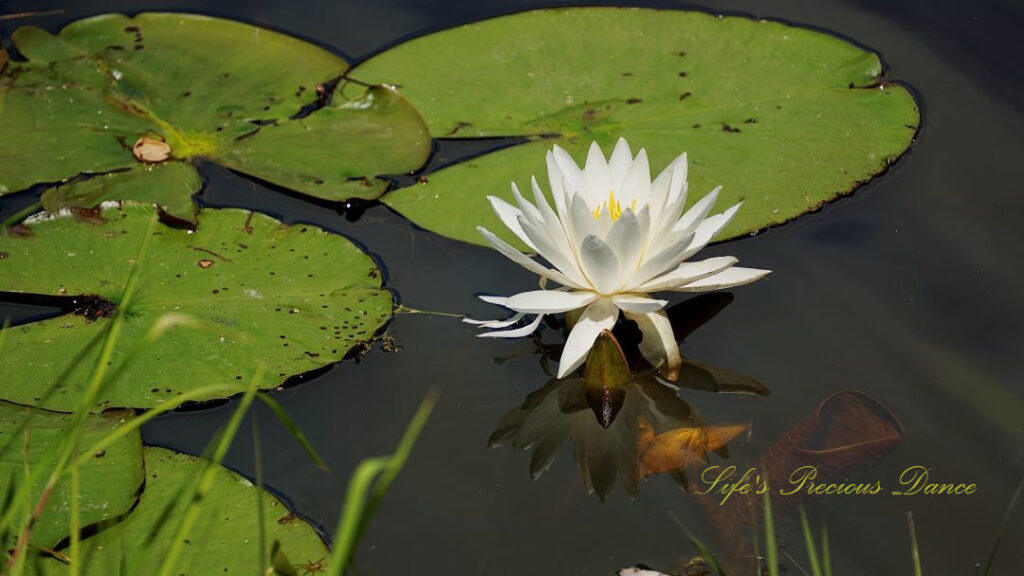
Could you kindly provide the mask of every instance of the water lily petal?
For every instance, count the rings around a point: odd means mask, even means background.
[[[648,253],[655,253],[668,243],[673,226],[679,220],[685,205],[687,196],[686,169],[684,165],[682,170],[673,171],[670,181],[668,196],[662,209],[658,214],[658,218],[652,228],[651,236],[652,244],[648,249]]]
[[[583,190],[590,207],[594,208],[606,199],[611,188],[608,165],[603,153],[596,142],[591,143],[583,173]]]
[[[511,325],[522,319],[526,314],[519,312],[504,320],[479,320],[466,317],[462,318],[462,322],[470,324],[476,325],[482,328],[503,328]]]
[[[673,289],[673,291],[688,292],[694,292],[709,291],[733,287],[750,283],[759,279],[770,273],[770,270],[737,267],[733,266],[721,272]]]
[[[547,260],[567,278],[572,282],[580,286],[585,286],[589,285],[574,255],[563,252],[561,248],[552,241],[546,231],[542,230],[521,216],[519,222],[527,236],[536,244],[538,253]]]
[[[478,298],[485,302],[501,306],[504,306],[508,299],[508,297],[492,296],[486,295],[482,295]]]
[[[626,317],[636,322],[643,335],[639,348],[643,356],[654,366],[659,367],[664,375],[671,380],[675,380],[678,376],[682,361],[678,346],[669,320],[663,309],[658,311],[644,314],[626,313]]]
[[[735,257],[725,256],[711,258],[696,262],[683,262],[674,269],[642,284],[634,289],[639,292],[654,292],[662,290],[671,290],[718,273],[730,267],[738,261]]]
[[[597,337],[602,331],[609,330],[614,326],[620,311],[609,298],[600,298],[589,305],[574,326],[568,337],[560,358],[558,373],[559,378],[564,377],[580,366],[586,360],[588,353]]]
[[[640,265],[640,259],[647,240],[646,236],[642,233],[640,221],[631,209],[627,209],[611,226],[605,242],[611,247],[616,256],[620,272],[616,282],[616,289],[625,284]]]
[[[563,184],[564,180],[563,174],[556,161],[552,152],[548,150],[546,157],[547,170],[552,197],[555,205],[555,209],[561,222],[567,222],[567,206],[570,190]]]
[[[532,223],[537,226],[544,226],[545,222],[539,208],[527,201],[520,192],[515,182],[511,182],[511,188],[513,195],[522,214]]]
[[[681,171],[681,178],[684,183],[686,181],[687,157],[685,152],[671,162],[653,181],[651,185],[651,197],[649,202],[655,214],[660,215],[668,198],[671,182],[673,177],[677,172]]]
[[[683,257],[680,261],[688,258],[708,244],[719,231],[729,224],[743,202],[741,202],[721,213],[707,218],[696,227],[693,239],[690,244],[683,253]]]
[[[553,242],[560,248],[562,252],[569,255],[573,254],[568,238],[567,232],[558,216],[548,203],[535,177],[531,177],[531,185],[535,203],[542,217],[547,231]]]
[[[513,338],[525,336],[531,334],[536,330],[544,316],[543,314],[538,314],[532,322],[525,326],[515,329],[500,331],[495,331],[478,334],[478,337],[485,338]]]
[[[618,259],[613,249],[602,239],[593,235],[588,235],[583,241],[580,247],[580,254],[584,272],[596,291],[603,294],[608,294],[618,288],[620,268]]]
[[[685,259],[685,251],[693,242],[693,233],[673,235],[665,247],[656,253],[651,254],[650,249],[644,256],[644,261],[630,279],[628,289],[641,285],[649,280],[674,268]]]
[[[680,218],[674,224],[672,230],[677,231],[689,230],[694,231],[705,219],[715,203],[722,186],[718,186],[698,201]]]
[[[612,154],[609,160],[609,168],[610,180],[613,187],[618,188],[624,177],[633,159],[629,145],[625,138],[620,137],[615,146]]]
[[[477,229],[488,243],[503,255],[523,267],[532,272],[562,285],[577,288],[581,287],[579,284],[570,280],[562,273],[556,270],[549,269],[541,264],[533,260],[483,227],[478,227]]]
[[[572,198],[569,210],[569,223],[568,230],[578,258],[580,251],[580,246],[586,237],[592,235],[601,235],[601,226],[599,221],[595,219],[589,206],[580,194]]]
[[[554,159],[564,179],[568,181],[569,185],[564,190],[568,197],[574,195],[583,187],[583,173],[569,154],[563,149],[557,145],[554,145],[552,151]]]
[[[516,294],[507,298],[504,306],[518,312],[543,314],[567,312],[587,305],[599,298],[597,294],[587,291],[537,290]]]
[[[616,196],[625,208],[631,207],[635,208],[641,201],[646,203],[649,199],[651,186],[649,162],[645,148],[641,149],[634,160],[630,165],[621,183],[615,188]]]
[[[523,214],[519,209],[499,198],[494,196],[487,196],[492,208],[503,224],[533,250],[536,251],[536,247],[527,237],[518,222],[518,217]]]
[[[611,298],[616,306],[621,310],[625,312],[643,314],[657,311],[663,308],[668,304],[667,300],[654,299],[642,294],[617,294]]]

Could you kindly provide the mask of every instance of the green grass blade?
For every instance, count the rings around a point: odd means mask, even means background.
[[[69,536],[70,540],[69,549],[69,553],[71,560],[69,567],[69,572],[70,576],[79,576],[81,573],[82,562],[80,532],[81,526],[81,522],[79,496],[81,487],[80,482],[80,469],[77,461],[72,461],[70,468],[70,517]]]
[[[911,555],[913,566],[915,576],[921,576],[922,572],[918,545],[915,526],[912,512],[908,510],[906,514],[909,535],[911,546]]]
[[[79,459],[79,465],[83,463],[99,450],[104,450],[121,438],[133,433],[145,424],[159,416],[171,411],[178,407],[181,403],[205,396],[211,393],[233,392],[242,391],[232,386],[217,385],[198,388],[184,392],[180,395],[159,404],[143,413],[138,415],[101,438],[87,450],[83,451]]]
[[[765,536],[765,544],[769,576],[779,576],[779,569],[778,552],[771,506],[769,490],[763,494],[764,512]]]
[[[981,572],[981,576],[987,576],[991,569],[1003,534],[1016,506],[1024,492],[1024,477],[1022,477],[1005,511],[990,548]]]
[[[808,522],[805,510],[801,506],[800,511],[800,516],[802,531],[804,536],[811,572],[815,576],[823,576],[817,551],[814,543],[814,539]]]
[[[266,571],[266,557],[267,553],[266,544],[265,515],[263,501],[264,481],[260,437],[258,424],[257,411],[253,410],[250,416],[256,486],[256,504],[258,533],[257,544],[257,563],[260,575]]]
[[[356,546],[369,521],[401,469],[404,465],[436,403],[437,393],[432,390],[425,397],[407,428],[394,453],[389,456],[372,458],[362,461],[351,477],[345,498],[343,512],[336,529],[334,546],[327,565],[327,576],[340,576],[351,561]]]
[[[824,576],[832,576],[831,560],[830,553],[830,546],[827,526],[823,521],[821,537],[822,553],[822,567]]]
[[[262,393],[256,397],[262,402],[274,413],[277,418],[299,444],[315,464],[324,471],[330,471],[324,460],[319,456],[306,436],[298,426],[293,421],[290,416],[280,404],[268,394]]]
[[[191,496],[184,500],[189,503],[169,548],[161,563],[159,574],[165,576],[173,574],[184,547],[186,536],[191,533],[198,519],[205,501],[205,496],[212,486],[216,469],[224,459],[236,434],[244,416],[248,411],[257,392],[262,378],[263,368],[260,365],[216,445],[207,467],[202,474],[198,485]]]
[[[338,524],[335,534],[334,546],[328,561],[325,576],[340,576],[350,561],[358,538],[369,491],[374,480],[390,463],[390,457],[375,457],[363,461],[358,465],[349,482],[343,506],[343,512]]]
[[[360,534],[364,530],[370,519],[374,514],[402,468],[406,462],[414,446],[436,403],[438,394],[435,390],[430,390],[424,398],[409,424],[387,466],[373,485],[360,528]]]
[[[708,563],[714,571],[717,576],[726,576],[718,561],[706,546],[693,534],[689,530],[676,515],[670,512],[670,516],[698,552]]]

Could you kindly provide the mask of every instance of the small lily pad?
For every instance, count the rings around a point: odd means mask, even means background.
[[[279,542],[279,548],[292,558],[310,562],[322,561],[327,554],[326,546],[311,525],[294,515],[282,502],[266,491],[262,491],[248,480],[219,466],[214,483],[206,495],[198,524],[203,527],[187,537],[185,552],[173,568],[172,574],[256,574],[260,533],[257,498],[261,500],[265,516],[263,526],[265,543]],[[84,561],[81,574],[108,574],[113,566],[124,565],[128,574],[157,574],[189,502],[184,497],[210,463],[197,457],[153,447],[142,449],[145,456],[146,484],[137,507],[123,520],[82,541]],[[67,572],[67,566],[53,560],[38,563],[37,574],[62,574]]]
[[[134,505],[143,482],[142,446],[140,434],[128,434],[103,450],[92,455],[80,468],[80,524],[83,528],[124,515]],[[66,435],[71,416],[0,401],[0,494],[7,496],[24,477],[26,468],[36,470],[46,456],[58,448]],[[69,478],[65,478],[56,484],[32,531],[30,541],[37,546],[53,548],[69,534],[71,495]],[[90,416],[85,420],[80,438],[80,446],[87,448],[135,416],[129,411],[121,410]],[[52,468],[53,461],[30,491],[31,507],[40,500]],[[4,546],[10,548],[18,534],[9,534]]]
[[[525,186],[532,173],[546,186],[545,148],[561,145],[582,165],[591,141],[596,141],[609,153],[619,136],[648,151],[652,168],[658,172],[684,150],[690,155],[690,202],[718,185],[724,186],[720,207],[744,200],[744,207],[719,238],[736,237],[782,223],[849,192],[883,170],[911,144],[920,119],[911,93],[901,85],[881,81],[882,66],[877,55],[834,36],[777,22],[686,11],[613,8],[539,9],[465,25],[404,42],[360,64],[348,75],[369,82],[393,82],[421,112],[434,136],[440,138],[525,137],[526,143],[486,154],[431,173],[428,182],[390,192],[383,201],[425,228],[463,241],[484,244],[474,227],[482,224],[494,231],[503,230],[485,197],[492,194],[511,200],[510,180]]]
[[[192,195],[199,192],[202,187],[202,178],[190,163],[170,162],[155,165],[137,165],[127,170],[109,173],[86,179],[72,181],[46,190],[41,197],[42,206],[49,212],[58,212],[64,208],[76,208],[89,209],[100,205],[104,202],[128,199],[137,202],[159,205],[168,213],[186,221],[195,221],[198,208],[192,200]]]
[[[372,259],[346,239],[307,225],[284,225],[269,217],[240,210],[203,210],[195,231],[158,225],[147,256],[139,267],[136,293],[126,310],[125,323],[111,364],[118,366],[158,320],[173,312],[167,333],[144,349],[99,399],[96,407],[152,407],[190,389],[246,380],[261,361],[267,369],[266,387],[278,386],[288,377],[337,362],[354,346],[368,340],[391,316],[392,300]],[[0,235],[0,290],[51,295],[81,296],[67,315],[7,329],[6,346],[19,352],[0,356],[0,398],[24,404],[37,404],[42,391],[55,382],[77,354],[101,336],[115,310],[154,211],[150,206],[126,204],[107,207],[82,221],[71,215],[43,219]],[[63,380],[41,407],[64,411],[74,409],[99,348],[94,346]]]
[[[16,168],[0,174],[0,194],[24,189],[34,184],[63,182],[79,174],[93,174],[136,167],[145,162],[212,160],[249,175],[317,197],[333,200],[379,197],[388,183],[375,176],[412,171],[424,164],[432,145],[420,115],[390,87],[356,85],[339,79],[349,67],[341,57],[296,38],[238,22],[189,14],[147,13],[130,18],[116,13],[77,20],[54,35],[35,27],[23,27],[13,33],[13,42],[26,61],[11,62],[0,78],[0,133],[0,164]],[[137,143],[142,139],[167,149],[157,156],[139,156]],[[166,197],[191,191],[168,184],[158,197],[169,203]],[[119,179],[141,177],[142,171],[130,170]],[[139,190],[124,186],[117,191],[131,193]]]

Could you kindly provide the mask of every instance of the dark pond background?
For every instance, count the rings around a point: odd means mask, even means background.
[[[709,422],[752,422],[753,435],[732,445],[732,463],[751,462],[827,395],[841,389],[861,389],[883,402],[901,419],[908,433],[902,445],[871,474],[891,488],[907,465],[927,465],[937,481],[977,482],[975,496],[827,497],[817,511],[829,520],[836,574],[911,574],[904,512],[914,510],[925,574],[975,574],[1024,466],[1024,326],[1021,159],[1024,155],[1024,67],[1020,67],[1022,6],[1014,2],[841,0],[760,2],[644,3],[770,17],[835,32],[880,52],[894,77],[914,87],[923,110],[923,127],[911,151],[882,177],[817,213],[758,236],[712,246],[705,255],[736,254],[744,264],[776,271],[767,280],[734,291],[735,302],[685,342],[684,355],[756,377],[773,389],[773,396],[753,398],[683,392]],[[399,314],[390,329],[402,352],[371,351],[360,363],[345,362],[304,384],[276,394],[335,470],[331,476],[317,470],[267,412],[257,409],[267,483],[290,499],[300,513],[325,526],[335,526],[348,475],[361,458],[390,451],[428,387],[441,389],[440,403],[405,470],[371,526],[358,553],[358,574],[597,575],[640,561],[667,571],[693,552],[668,513],[678,516],[706,540],[714,536],[700,506],[665,477],[652,477],[632,503],[618,487],[605,503],[587,494],[568,446],[542,479],[530,481],[527,455],[507,448],[487,449],[486,440],[499,419],[547,380],[530,354],[498,365],[491,358],[531,349],[528,341],[477,340],[471,328],[447,316]],[[380,205],[352,223],[334,210],[282,195],[217,167],[207,167],[204,200],[212,205],[253,207],[290,221],[310,222],[354,239],[379,258],[401,303],[417,309],[491,317],[498,311],[474,299],[479,292],[506,293],[535,286],[535,278],[491,251],[425,233]],[[412,35],[543,4],[522,1],[386,0],[251,2],[0,0],[0,14],[62,8],[60,15],[0,22],[2,35],[28,23],[54,30],[71,19],[109,11],[180,10],[240,19],[315,41],[356,61]],[[230,405],[164,417],[144,429],[145,441],[196,454],[233,409]],[[1024,510],[1016,510],[993,574],[1024,573]],[[252,440],[246,425],[226,464],[253,475]],[[796,558],[804,558],[797,527],[787,522],[780,529]],[[0,199],[0,214],[8,216],[30,199],[13,197]]]

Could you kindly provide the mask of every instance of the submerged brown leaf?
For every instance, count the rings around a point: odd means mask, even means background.
[[[767,474],[769,482],[776,486],[788,486],[790,473],[804,466],[814,466],[818,473],[817,481],[824,482],[838,480],[860,471],[885,456],[902,441],[904,434],[902,424],[885,406],[869,395],[856,391],[840,391],[824,399],[813,413],[796,424],[759,459],[758,468]]]
[[[638,447],[640,476],[644,477],[682,468],[697,466],[707,462],[707,454],[722,449],[738,435],[747,429],[747,425],[726,425],[685,427],[673,429],[656,435],[649,422],[641,417],[638,422],[639,434]]]
[[[757,486],[766,481],[771,488],[773,513],[780,519],[807,498],[810,487],[807,483],[797,487],[804,475],[813,473],[813,484],[836,484],[873,486],[874,480],[857,481],[851,479],[869,469],[870,465],[885,457],[903,440],[904,432],[902,425],[889,409],[869,395],[856,391],[840,391],[823,399],[814,411],[791,427],[755,464],[756,475],[750,480]],[[724,505],[720,505],[721,497],[712,495],[702,499],[725,545],[738,555],[749,553],[749,532],[757,527],[763,504],[759,496],[731,499]]]

